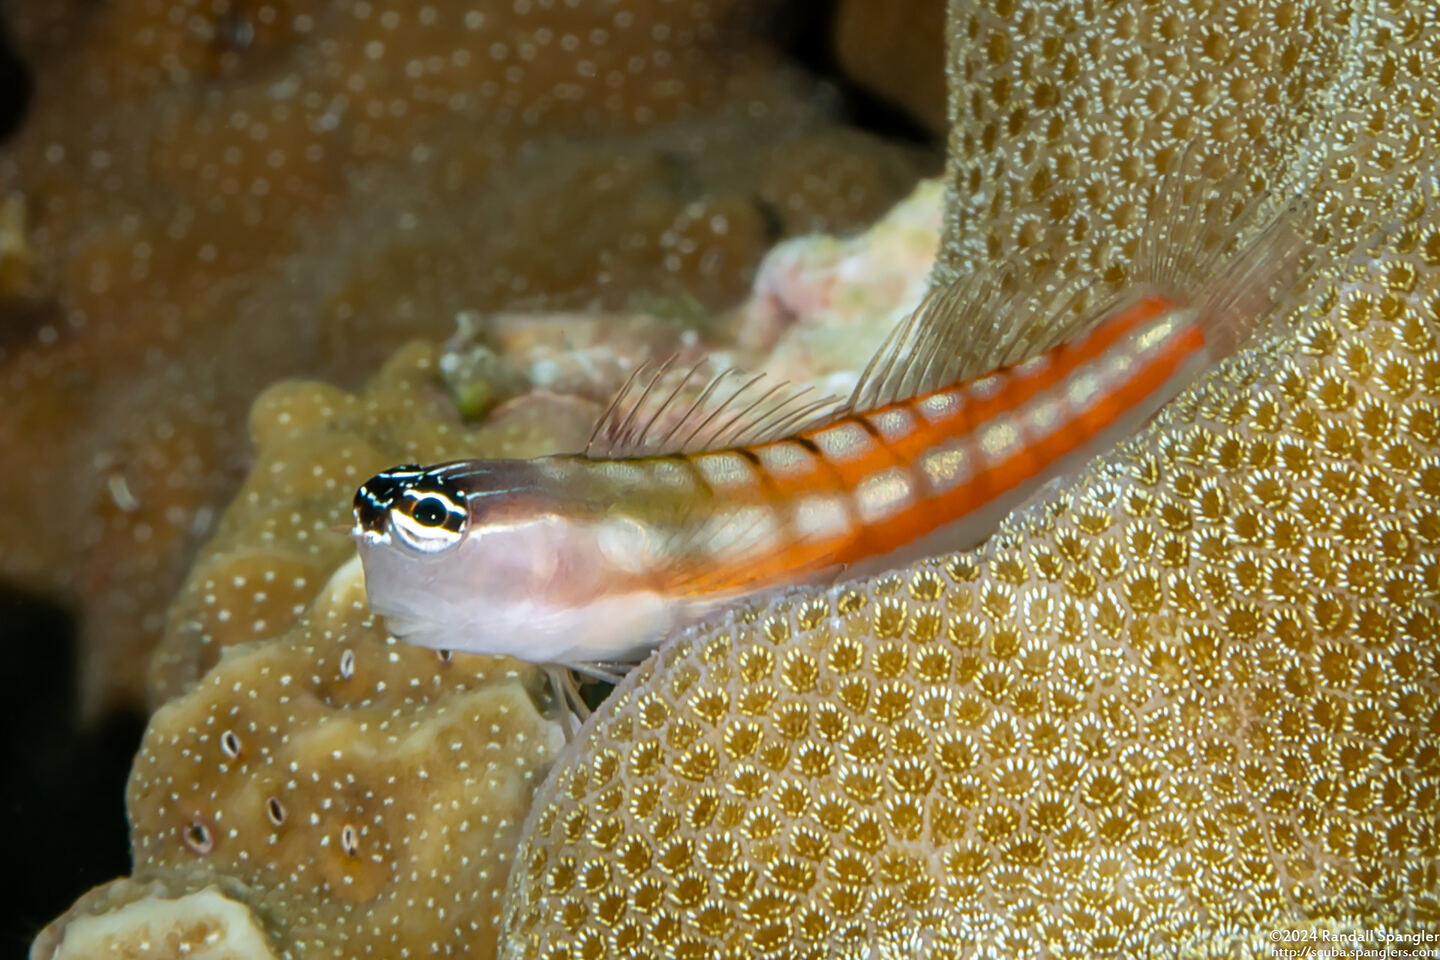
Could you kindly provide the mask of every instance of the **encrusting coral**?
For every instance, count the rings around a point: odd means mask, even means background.
[[[493,921],[507,868],[534,785],[561,743],[560,728],[539,711],[541,684],[533,668],[492,658],[444,657],[392,641],[366,611],[358,564],[351,563],[324,585],[298,625],[271,642],[232,649],[187,696],[176,698],[155,712],[134,765],[127,800],[134,846],[135,876],[94,890],[35,942],[32,957],[194,955],[183,944],[208,912],[223,911],[226,924],[209,923],[211,935],[224,934],[229,957],[440,954],[493,955]]]
[[[1208,173],[1246,172],[1250,195],[1278,205],[1309,191],[1323,229],[1313,238],[1338,263],[1363,235],[1388,222],[1389,206],[1405,199],[1384,189],[1398,173],[1425,166],[1437,90],[1423,64],[1435,46],[1435,27],[1423,13],[1396,2],[1206,2],[1163,10],[1127,3],[1094,10],[1061,0],[952,4],[949,21],[951,106],[947,177],[951,186],[937,280],[969,275],[977,262],[1011,268],[1018,279],[1055,263],[1061,279],[1074,274],[1115,290],[1130,281],[1139,237],[1157,228],[1150,205],[1155,183],[1187,147],[1210,160]]]
[[[1440,926],[1440,222],[1435,131],[1440,30],[1429,13],[1399,4],[1080,5],[1076,3],[951,3],[951,182],[941,279],[993,263],[1019,280],[1043,264],[1117,288],[1129,280],[1140,232],[1167,228],[1150,218],[1156,181],[1190,143],[1215,171],[1248,170],[1251,195],[1277,207],[1292,190],[1311,201],[1319,270],[1287,318],[1291,332],[1232,358],[1118,451],[1010,523],[981,550],[830,590],[798,590],[685,635],[629,677],[540,790],[506,899],[504,957],[1271,956],[1275,929],[1432,931]]]
[[[35,95],[24,124],[0,155],[0,503],[0,578],[62,595],[82,609],[84,709],[91,715],[114,703],[136,705],[167,601],[244,473],[244,411],[259,389],[283,376],[317,376],[351,386],[413,336],[444,337],[459,311],[514,306],[623,308],[635,293],[694,298],[713,307],[742,294],[758,258],[782,235],[865,224],[913,183],[918,155],[837,123],[834,98],[784,64],[752,23],[765,3],[741,2],[514,2],[510,0],[296,0],[287,3],[124,0],[99,5],[16,0],[4,10],[17,50],[34,65]],[[31,509],[59,497],[66,510]]]

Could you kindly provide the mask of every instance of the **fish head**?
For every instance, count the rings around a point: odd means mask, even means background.
[[[364,568],[366,593],[371,611],[384,617],[391,632],[404,642],[459,652],[515,656],[540,663],[610,649],[633,634],[651,632],[654,610],[611,602],[617,572],[614,524],[601,523],[575,503],[574,493],[545,466],[532,461],[469,461],[428,467],[406,464],[382,472],[363,483],[355,494],[352,529]],[[620,614],[629,611],[646,621],[643,631]],[[640,537],[632,533],[625,543],[633,546]],[[615,634],[601,639],[601,627]]]
[[[353,531],[367,575],[367,593],[374,611],[392,617],[397,609],[407,610],[429,597],[443,603],[501,594],[534,579],[554,566],[555,537],[543,535],[543,521],[555,514],[540,477],[527,461],[476,461],[423,466],[406,464],[378,473],[359,487],[353,500]]]

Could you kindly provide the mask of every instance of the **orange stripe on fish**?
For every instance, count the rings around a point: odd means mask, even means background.
[[[797,438],[757,445],[752,454],[755,494],[768,501],[788,542],[768,556],[747,555],[716,566],[691,586],[704,590],[724,590],[821,565],[850,564],[872,555],[884,555],[937,528],[950,524],[1038,475],[1141,404],[1163,386],[1185,362],[1203,353],[1204,339],[1199,321],[1178,325],[1169,318],[1182,304],[1154,295],[1116,313],[1083,338],[1053,349],[1039,359],[986,375],[990,385],[976,396],[973,381],[946,387],[801,433]],[[813,462],[804,473],[773,473],[774,451],[795,449],[797,440],[810,442]],[[1149,351],[1137,351],[1130,343],[1137,333],[1166,326],[1175,328]],[[1108,367],[1124,367],[1124,375],[1099,385]],[[1081,397],[1083,376],[1097,379],[1093,394]],[[920,411],[927,407],[948,411],[945,417],[928,418]],[[698,454],[697,460],[733,454]]]

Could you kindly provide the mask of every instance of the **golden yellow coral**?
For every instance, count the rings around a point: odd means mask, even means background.
[[[1083,276],[1119,288],[1129,279],[1140,235],[1158,228],[1152,206],[1155,183],[1188,147],[1209,160],[1208,174],[1244,171],[1252,195],[1277,205],[1307,191],[1316,203],[1320,226],[1315,239],[1337,263],[1363,238],[1388,221],[1406,194],[1394,184],[1433,161],[1437,30],[1424,8],[1387,0],[1375,3],[1292,0],[1152,6],[1128,3],[1091,6],[1060,0],[952,2],[950,15],[952,116],[947,174],[951,187],[946,236],[937,273],[941,280],[966,275],[979,263],[998,263],[1023,278],[1039,264],[1059,264],[1061,276]]]
[[[1002,0],[951,4],[951,194],[939,278],[954,278],[992,261],[1021,281],[1042,265],[1118,287],[1131,277],[1135,252],[1159,178],[1194,143],[1207,177],[1245,170],[1249,197],[1273,207],[1297,192],[1313,199],[1319,267],[1290,337],[1234,358],[1079,482],[1019,517],[980,551],[828,591],[801,590],[682,637],[629,679],[540,791],[506,900],[504,956],[519,958],[684,957],[1270,955],[1269,930],[1440,927],[1440,217],[1433,179],[1440,31],[1427,12],[1401,4],[1343,7],[1282,1],[1181,7]]]
[[[676,641],[629,678],[538,795],[506,903],[507,958],[839,956],[1130,956],[1224,949],[1270,929],[1344,916],[1393,925],[1440,924],[1440,601],[1440,263],[1427,263],[1440,236],[1430,223],[1405,232],[1381,261],[1328,298],[1305,324],[1297,357],[1278,347],[1237,358],[1075,487],[1027,513],[979,551],[828,591],[801,590]]]

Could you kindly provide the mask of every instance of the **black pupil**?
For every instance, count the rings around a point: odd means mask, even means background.
[[[437,527],[443,524],[448,515],[448,511],[445,505],[440,499],[433,497],[428,497],[419,501],[415,506],[412,513],[413,518],[420,524],[430,527]]]

